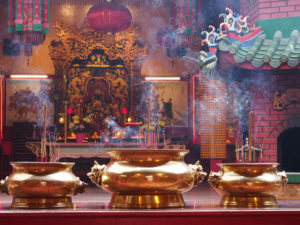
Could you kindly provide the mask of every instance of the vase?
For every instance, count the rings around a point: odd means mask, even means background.
[[[197,162],[195,165],[187,164],[183,161],[184,156],[190,151],[177,149],[171,150],[130,150],[125,149],[121,150],[106,150],[112,159],[108,165],[100,165],[96,162],[88,175],[92,182],[106,191],[112,193],[111,200],[109,206],[112,208],[163,208],[184,207],[184,203],[182,193],[188,191],[202,181],[206,174],[202,169],[201,165]]]
[[[84,140],[86,136],[86,134],[84,133],[76,133],[75,136],[76,134],[76,139],[77,143],[82,143]]]
[[[72,169],[74,163],[48,162],[11,162],[13,169],[11,174],[3,180],[0,181],[0,191],[5,192],[13,197],[11,207],[14,208],[33,209],[56,208],[69,208],[73,207],[72,200],[72,196],[85,191],[86,184],[73,174]]]
[[[223,164],[218,164],[222,170],[218,172],[211,172],[208,181],[216,191],[223,196],[219,205],[226,207],[246,207],[250,208],[269,207],[277,207],[277,202],[275,196],[287,182],[287,178],[285,172],[277,172],[278,163],[221,163]]]

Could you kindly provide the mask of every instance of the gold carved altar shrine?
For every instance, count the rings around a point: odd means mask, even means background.
[[[134,92],[133,83],[139,80],[139,62],[142,57],[146,56],[147,46],[143,46],[137,39],[141,31],[137,25],[132,25],[125,31],[114,34],[114,42],[108,41],[106,34],[100,33],[87,28],[87,25],[82,27],[72,26],[67,26],[60,23],[56,23],[55,28],[59,40],[53,40],[49,46],[51,58],[54,64],[56,73],[61,82],[58,82],[57,91],[61,93],[60,98],[60,105],[56,107],[56,116],[60,113],[65,113],[66,109],[64,104],[71,108],[73,113],[81,118],[92,115],[95,123],[91,129],[98,131],[103,127],[103,120],[108,117],[114,117],[118,123],[123,120],[122,111],[124,108],[130,112],[134,104],[133,100]]]

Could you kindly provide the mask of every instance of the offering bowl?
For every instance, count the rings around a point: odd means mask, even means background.
[[[222,170],[218,172],[211,172],[209,176],[208,181],[215,190],[222,195],[222,198],[220,204],[225,207],[246,207],[250,208],[252,207],[256,208],[261,207],[273,207],[277,206],[277,202],[275,196],[287,182],[287,178],[285,172],[277,172],[278,163],[225,163],[221,164],[218,164]]]
[[[13,208],[20,208],[31,209],[35,208],[39,209],[44,208],[68,208],[73,206],[71,196],[84,192],[87,185],[74,175],[72,171],[73,163],[45,162],[11,162],[13,169],[11,174],[3,180],[0,181],[0,187],[1,191],[13,196],[12,205]]]
[[[183,161],[184,157],[189,151],[187,150],[109,150],[106,152],[110,155],[111,159],[108,165],[99,165],[96,161],[88,175],[92,182],[106,191],[111,192],[112,196],[109,206],[112,208],[160,208],[183,207],[184,203],[182,193],[188,191],[203,180],[206,175],[198,161],[195,165],[188,165]]]

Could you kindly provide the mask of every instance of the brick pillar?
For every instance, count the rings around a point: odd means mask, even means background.
[[[281,0],[240,0],[240,9],[241,15],[245,16],[249,16],[248,22],[253,23],[254,23],[259,20],[278,18],[289,17],[295,17],[300,16],[300,1],[298,0],[289,0],[285,1]]]
[[[209,79],[205,76],[201,76],[200,83],[199,99],[200,103],[200,127],[199,131],[200,139],[201,150],[200,154],[201,158],[206,159],[219,159],[226,158],[226,102],[225,98],[226,88],[226,84],[217,80]]]

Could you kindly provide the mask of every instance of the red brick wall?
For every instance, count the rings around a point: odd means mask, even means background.
[[[254,23],[259,20],[287,17],[293,17],[300,16],[300,0],[241,0],[240,3],[240,11],[241,15],[245,16],[249,16],[248,22],[253,23]]]
[[[266,162],[277,162],[277,139],[280,134],[285,130],[289,128],[296,127],[300,127],[300,104],[294,104],[288,105],[288,107],[281,111],[277,111],[273,109],[274,95],[276,91],[283,93],[290,88],[295,88],[299,87],[300,83],[300,76],[296,74],[283,74],[269,77],[265,75],[259,82],[268,84],[265,88],[261,88],[253,87],[251,91],[251,97],[252,101],[251,105],[251,109],[253,112],[253,133],[254,145],[259,146],[261,145],[264,138],[263,152],[263,156],[261,161]],[[274,79],[271,83],[267,83],[269,78]]]

